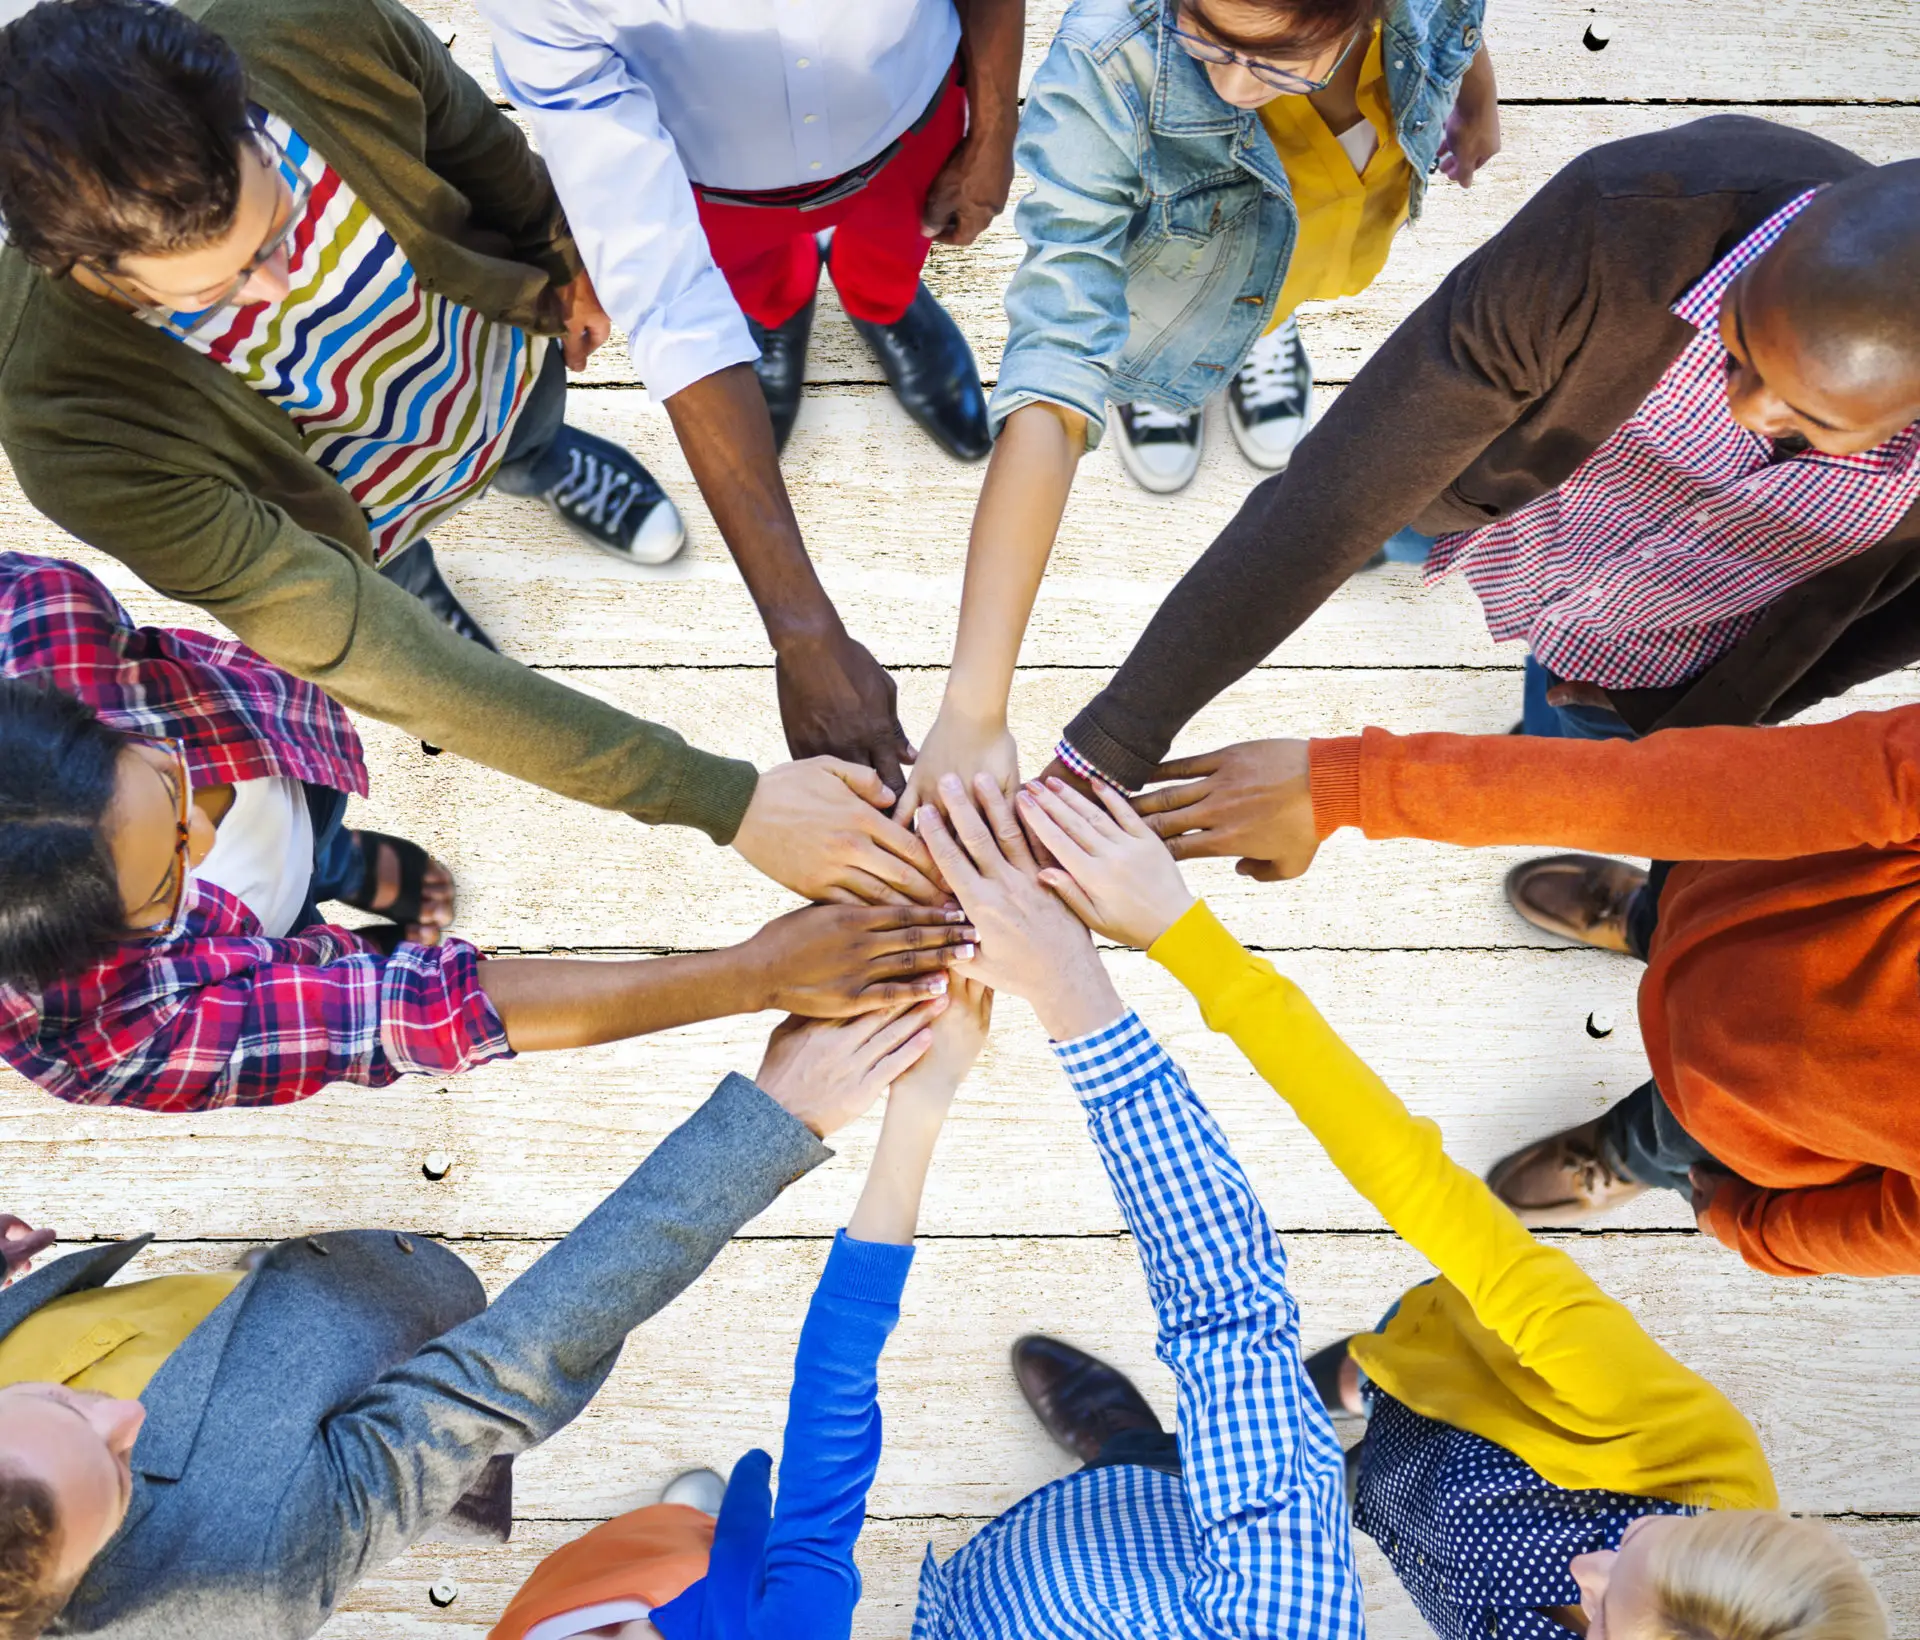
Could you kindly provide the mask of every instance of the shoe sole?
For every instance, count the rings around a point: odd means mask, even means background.
[[[1263,472],[1274,473],[1285,471],[1290,463],[1292,453],[1298,448],[1299,440],[1294,443],[1277,463],[1272,462],[1252,446],[1238,417],[1228,405],[1225,409],[1225,417],[1235,442],[1243,456],[1251,466]],[[1311,430],[1311,421],[1301,432],[1302,440]]]
[[[1197,475],[1199,467],[1199,450],[1197,446],[1193,468],[1183,476],[1170,480],[1144,471],[1136,462],[1134,450],[1121,429],[1116,416],[1113,420],[1113,441],[1123,467],[1138,486],[1152,494],[1163,495],[1175,494],[1189,486]]]

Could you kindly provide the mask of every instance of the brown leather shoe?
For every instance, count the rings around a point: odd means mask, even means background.
[[[1505,893],[1516,911],[1531,924],[1552,934],[1614,952],[1632,954],[1627,939],[1627,913],[1634,895],[1648,880],[1647,872],[1623,862],[1586,854],[1563,854],[1526,861],[1510,870],[1505,881]]]
[[[1501,1159],[1485,1176],[1490,1189],[1528,1226],[1568,1225],[1621,1205],[1643,1193],[1648,1187],[1617,1172],[1605,1155],[1599,1140],[1600,1121],[1596,1119],[1536,1142]]]
[[[1041,1334],[1021,1337],[1012,1348],[1013,1373],[1027,1402],[1050,1436],[1061,1446],[1087,1463],[1095,1462],[1105,1441],[1119,1432],[1137,1429],[1161,1433],[1163,1426],[1137,1388],[1123,1374],[1094,1357],[1062,1341]]]

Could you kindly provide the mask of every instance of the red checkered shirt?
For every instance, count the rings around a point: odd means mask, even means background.
[[[503,1026],[478,983],[478,952],[453,938],[432,949],[404,943],[388,958],[349,930],[320,924],[271,939],[237,896],[195,880],[183,931],[169,940],[129,940],[92,968],[37,995],[0,986],[0,1057],[48,1091],[72,1102],[174,1112],[292,1102],[338,1080],[383,1087],[405,1072],[448,1074],[509,1053]],[[176,629],[137,627],[101,582],[73,563],[0,553],[0,672],[11,677],[41,676],[92,705],[104,721],[135,734],[179,739],[195,781],[221,783],[281,775],[364,795],[368,785],[360,741],[345,713],[318,689],[277,669],[242,645]]]
[[[1718,316],[1723,295],[1736,276],[1770,247],[1813,195],[1811,190],[1777,212],[1713,267],[1671,310],[1699,331],[1634,414],[1556,489],[1494,524],[1438,538],[1425,570],[1428,583],[1460,569],[1481,601],[1495,640],[1525,639],[1535,657],[1560,678],[1611,688],[1665,686],[1693,678],[1738,642],[1768,605],[1788,588],[1882,540],[1920,497],[1920,422],[1861,455],[1831,456],[1809,451],[1777,460],[1770,442],[1739,426],[1730,415]]]

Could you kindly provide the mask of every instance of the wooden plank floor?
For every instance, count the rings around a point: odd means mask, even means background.
[[[392,1225],[447,1237],[496,1290],[578,1219],[731,1067],[752,1071],[767,1019],[722,1022],[578,1055],[530,1056],[449,1084],[330,1092],[289,1110],[168,1120],[67,1109],[8,1076],[0,1093],[9,1208],[83,1241],[150,1227],[165,1241],[140,1270],[220,1267],[251,1241],[343,1225]],[[888,1443],[860,1552],[868,1584],[857,1632],[901,1640],[926,1544],[948,1554],[990,1516],[1064,1468],[1027,1418],[1004,1368],[1006,1346],[1021,1330],[1058,1330],[1119,1361],[1171,1412],[1137,1264],[1073,1106],[1023,1005],[1004,1003],[993,1042],[944,1140],[902,1326],[882,1368]],[[1341,838],[1302,883],[1258,888],[1210,865],[1195,880],[1248,942],[1272,952],[1415,1108],[1443,1123],[1455,1155],[1478,1167],[1523,1138],[1595,1113],[1644,1078],[1630,961],[1558,946],[1511,918],[1497,885],[1518,850],[1478,853]],[[1443,183],[1371,292],[1304,315],[1325,404],[1398,320],[1561,164],[1592,143],[1734,107],[1821,131],[1880,161],[1920,153],[1920,78],[1908,0],[1723,0],[1710,27],[1664,0],[1541,0],[1488,17],[1506,108],[1506,151],[1467,195]],[[481,1636],[539,1555],[696,1463],[724,1467],[750,1443],[777,1449],[793,1341],[831,1231],[850,1208],[873,1137],[869,1121],[725,1253],[708,1277],[644,1332],[587,1418],[522,1464],[514,1544],[487,1552],[424,1545],[366,1582],[326,1632],[353,1640]],[[1644,1203],[1568,1245],[1670,1347],[1729,1391],[1762,1430],[1792,1509],[1829,1516],[1872,1564],[1901,1636],[1920,1636],[1920,1471],[1906,1458],[1920,1401],[1920,1356],[1900,1318],[1920,1282],[1770,1282],[1703,1241],[1676,1199]],[[641,451],[686,509],[693,542],[681,563],[631,572],[579,547],[528,505],[497,498],[470,509],[438,539],[450,576],[509,651],[722,749],[768,762],[783,755],[764,638],[665,426],[617,343],[595,359],[573,414]],[[492,949],[613,953],[701,948],[740,937],[790,901],[705,840],[570,806],[367,724],[376,795],[359,816],[429,843],[459,874],[462,931]],[[978,472],[937,454],[904,420],[827,294],[787,476],[815,555],[850,624],[898,674],[908,730],[923,732],[938,701]],[[1498,732],[1518,713],[1518,654],[1490,644],[1471,596],[1394,569],[1357,579],[1277,655],[1195,721],[1186,748],[1259,734],[1343,732],[1365,724]],[[1026,648],[1013,713],[1030,764],[1124,654],[1163,592],[1239,502],[1253,478],[1217,424],[1199,480],[1172,501],[1139,493],[1105,450],[1088,460]],[[1311,1343],[1366,1324],[1422,1270],[1161,972],[1124,954],[1115,972],[1220,1116],[1287,1240]],[[990,381],[1005,337],[999,297],[1020,249],[1005,218],[972,252],[937,251],[928,278],[965,326]],[[0,543],[88,561],[146,618],[200,623],[48,527],[0,472]],[[1392,1640],[1425,1632],[1381,1560],[1361,1545],[1374,1632]],[[421,6],[491,85],[485,30],[463,0]],[[1063,0],[1034,0],[1029,63],[1041,56]],[[1866,706],[1920,700],[1920,675],[1861,691]],[[428,1151],[454,1158],[443,1180],[422,1175]]]

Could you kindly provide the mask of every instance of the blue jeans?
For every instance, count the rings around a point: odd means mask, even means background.
[[[493,480],[494,486],[506,494],[525,497],[541,495],[566,478],[569,462],[558,438],[564,424],[567,385],[563,351],[557,341],[548,341],[549,350],[534,385],[509,438],[507,449]]]
[[[1674,1190],[1691,1199],[1690,1169],[1697,1164],[1711,1171],[1728,1171],[1681,1126],[1655,1082],[1649,1080],[1607,1111],[1602,1118],[1599,1137],[1603,1155],[1616,1172],[1641,1184]]]
[[[314,837],[313,870],[306,899],[294,925],[296,931],[323,921],[317,905],[323,900],[345,900],[360,893],[364,882],[365,862],[344,823],[347,804],[347,793],[308,782],[304,785]]]
[[[1546,697],[1549,688],[1564,681],[1529,654],[1525,663],[1523,702],[1522,734],[1547,738],[1612,739],[1637,739],[1634,731],[1613,709],[1581,705],[1558,707],[1549,704]]]

